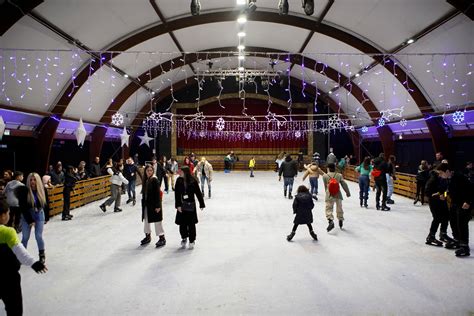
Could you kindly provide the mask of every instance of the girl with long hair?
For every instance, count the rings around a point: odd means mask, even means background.
[[[35,236],[38,246],[40,262],[45,263],[45,244],[43,238],[43,230],[45,222],[49,219],[49,210],[46,193],[40,176],[36,173],[30,173],[27,178],[26,185],[26,195],[27,193],[26,202],[26,206],[22,210],[22,244],[26,249],[29,240],[32,228],[34,227],[35,231]]]
[[[204,200],[197,179],[193,176],[189,167],[183,166],[180,172],[180,176],[177,180],[175,186],[175,206],[177,210],[175,222],[179,227],[182,240],[181,243],[182,248],[186,247],[187,240],[189,237],[189,249],[193,249],[196,237],[196,225],[198,221],[195,198],[197,198],[199,202],[199,207],[202,211],[205,207]]]
[[[370,175],[373,169],[373,167],[371,164],[371,158],[369,157],[365,157],[363,163],[354,169],[359,173],[359,185],[360,191],[359,195],[360,201],[360,206],[363,207],[368,208],[368,202],[367,204],[368,199],[370,184]]]
[[[142,190],[142,220],[144,223],[144,228],[145,238],[141,241],[141,245],[145,245],[151,242],[151,230],[150,223],[154,223],[156,236],[158,236],[160,240],[154,245],[158,248],[166,245],[166,241],[162,224],[163,217],[162,204],[162,196],[159,181],[155,173],[152,165],[147,164],[144,171]]]

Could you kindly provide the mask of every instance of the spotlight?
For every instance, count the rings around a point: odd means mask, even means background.
[[[237,21],[239,24],[243,24],[247,22],[247,18],[244,16],[240,16],[237,20]]]
[[[356,73],[355,77],[359,77],[361,75],[358,73]]]
[[[410,44],[411,44],[415,42],[415,40],[414,39],[410,39],[405,43]]]
[[[304,11],[306,15],[311,16],[314,12],[314,0],[303,0],[303,5]]]
[[[244,5],[246,2],[246,0],[237,0],[237,5]]]
[[[288,0],[280,0],[279,3],[278,7],[279,9],[279,14],[282,15],[288,15],[289,7],[289,5]]]
[[[200,14],[201,5],[199,0],[191,0],[190,8],[191,10],[191,14],[194,16],[196,16]]]
[[[240,60],[244,60],[245,58],[245,56],[243,55],[239,55],[238,58]]]
[[[244,50],[245,48],[245,46],[241,44],[237,46],[238,50]]]
[[[246,33],[244,32],[240,32],[236,35],[239,37],[245,37],[246,35]]]
[[[245,68],[241,66],[241,67],[238,68],[238,71],[242,72],[246,69]]]

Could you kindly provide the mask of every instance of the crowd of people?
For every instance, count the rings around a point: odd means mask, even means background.
[[[19,275],[19,263],[29,265],[38,273],[46,272],[46,249],[43,233],[45,225],[49,219],[49,205],[47,189],[63,184],[63,210],[61,219],[66,222],[74,218],[70,212],[70,198],[77,181],[106,175],[110,175],[111,195],[99,207],[104,212],[114,203],[114,212],[121,212],[121,194],[129,195],[126,203],[135,206],[137,196],[135,188],[137,179],[141,178],[141,216],[145,236],[139,243],[144,246],[152,242],[152,222],[157,240],[154,247],[161,248],[167,244],[163,224],[163,194],[169,194],[169,187],[174,191],[175,223],[179,228],[182,248],[194,249],[196,238],[197,211],[205,208],[204,196],[211,198],[212,192],[213,166],[204,156],[199,159],[192,153],[185,157],[181,165],[173,158],[155,157],[141,169],[132,157],[115,162],[110,159],[102,167],[98,156],[88,169],[83,161],[78,167],[68,166],[64,172],[60,161],[43,177],[34,172],[27,175],[25,184],[23,172],[6,170],[0,182],[0,259],[7,263],[9,274],[0,288],[0,294],[8,313],[21,311],[21,291]],[[453,172],[441,153],[436,153],[436,159],[431,165],[425,160],[421,161],[416,178],[417,186],[414,204],[428,202],[433,218],[425,244],[455,249],[456,256],[469,256],[469,223],[473,199],[474,175],[471,162],[463,172]],[[314,153],[311,163],[305,165],[301,153],[295,161],[290,154],[283,153],[275,160],[280,182],[282,177],[284,198],[293,199],[293,211],[295,215],[291,232],[287,237],[288,242],[294,239],[298,225],[307,225],[312,239],[319,240],[312,226],[313,220],[312,210],[318,198],[318,180],[322,177],[325,195],[325,214],[328,222],[327,231],[334,230],[334,207],[340,229],[344,226],[343,191],[348,198],[351,194],[343,175],[344,169],[354,164],[353,157],[347,156],[338,160],[331,149],[323,167],[319,153]],[[386,158],[382,152],[377,158],[367,157],[354,169],[359,175],[359,199],[361,208],[368,208],[371,178],[375,185],[375,209],[389,212],[388,204],[393,204],[393,182],[396,178],[396,160],[394,156]],[[26,249],[33,230],[39,253],[36,262]],[[294,181],[299,172],[303,172],[303,181],[309,178],[309,188],[304,185],[299,186],[295,196],[292,196]],[[226,157],[226,168],[229,173],[237,157],[230,151]],[[255,156],[249,160],[250,177],[254,177]],[[451,225],[452,237],[447,234]],[[22,233],[20,243],[18,232]],[[439,241],[435,235],[439,231]],[[7,287],[15,291],[6,291]]]

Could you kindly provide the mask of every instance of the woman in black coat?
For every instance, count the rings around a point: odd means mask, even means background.
[[[197,197],[199,203],[199,207],[202,211],[205,207],[205,203],[197,180],[191,173],[191,170],[186,166],[182,166],[180,173],[180,177],[176,180],[175,189],[175,206],[177,210],[175,223],[180,226],[180,234],[182,239],[181,244],[183,248],[186,246],[187,238],[189,238],[189,249],[193,249],[196,237],[196,225],[198,221],[195,198]]]
[[[159,182],[154,172],[153,166],[148,164],[145,168],[142,189],[142,220],[144,223],[144,228],[145,238],[141,241],[141,245],[145,245],[151,242],[151,230],[150,223],[154,223],[156,236],[159,236],[159,241],[155,244],[157,248],[167,245],[162,224],[163,217],[162,204],[162,197]]]
[[[287,240],[291,241],[295,234],[298,225],[303,224],[307,224],[310,234],[314,240],[318,240],[316,235],[313,230],[312,226],[313,218],[312,211],[314,204],[312,197],[307,187],[301,184],[298,188],[293,204],[293,213],[296,214],[294,220],[294,225],[291,233],[287,236]]]

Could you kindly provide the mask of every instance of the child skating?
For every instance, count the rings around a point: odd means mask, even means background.
[[[323,176],[323,180],[325,188],[326,194],[326,215],[329,224],[327,228],[328,233],[334,228],[334,219],[333,212],[334,204],[336,204],[336,211],[337,217],[339,221],[339,226],[342,230],[344,218],[343,215],[342,202],[343,198],[340,189],[340,185],[345,192],[347,197],[350,197],[350,192],[347,184],[341,174],[335,171],[336,167],[334,163],[330,163],[328,166],[328,173]]]
[[[302,185],[297,188],[297,194],[295,197],[293,204],[293,213],[296,214],[294,220],[294,225],[291,233],[287,236],[287,240],[290,242],[295,235],[298,225],[304,224],[308,226],[309,232],[312,238],[317,241],[318,239],[316,233],[314,233],[312,226],[313,219],[312,210],[314,206],[314,203],[307,187]]]

